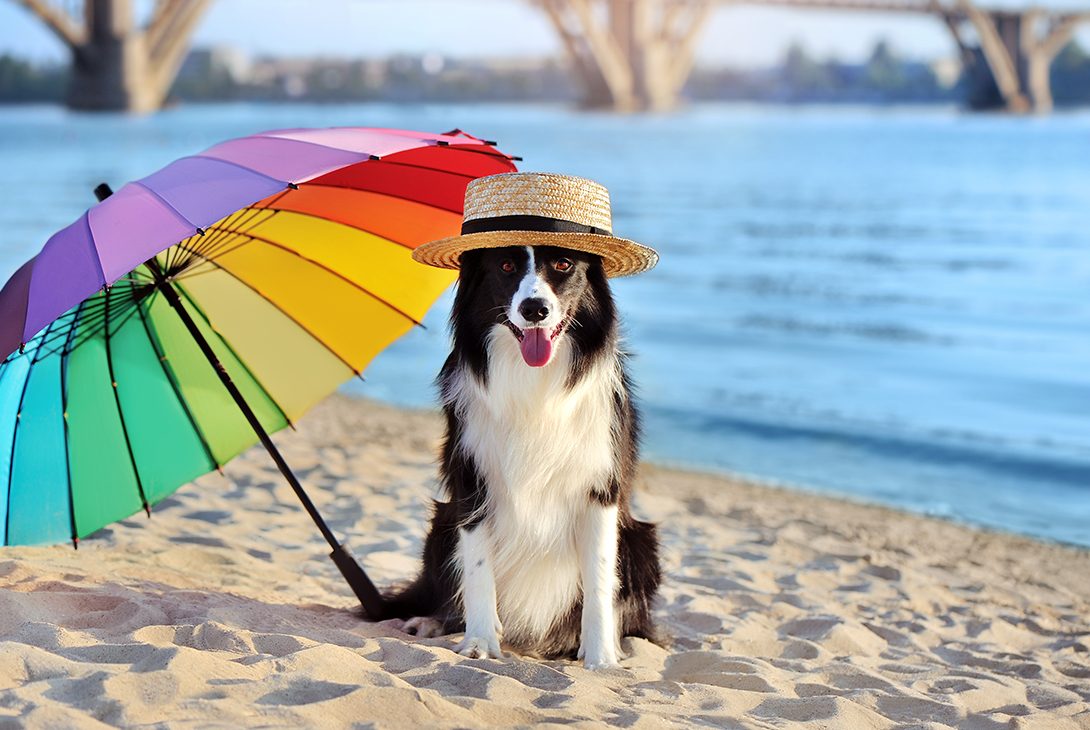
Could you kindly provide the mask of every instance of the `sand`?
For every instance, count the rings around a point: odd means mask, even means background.
[[[0,726],[43,727],[160,725],[166,727],[466,727],[489,726],[831,728],[1090,728],[1090,553],[867,506],[710,476],[645,466],[635,511],[661,524],[666,579],[656,616],[673,643],[666,649],[642,640],[625,640],[622,668],[592,673],[575,662],[533,660],[510,654],[502,660],[470,660],[452,652],[457,636],[416,641],[388,623],[365,624],[318,536],[263,452],[251,451],[217,473],[184,487],[158,507],[151,519],[136,516],[84,540],[77,552],[66,546],[0,549]],[[298,429],[276,437],[337,532],[347,534],[376,582],[386,585],[413,575],[435,482],[433,457],[442,426],[432,412],[410,412],[338,396],[319,407]]]

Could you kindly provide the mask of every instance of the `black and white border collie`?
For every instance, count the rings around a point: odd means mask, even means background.
[[[475,249],[462,254],[459,281],[451,318],[453,348],[438,378],[448,427],[441,455],[441,481],[448,501],[437,502],[424,548],[422,572],[407,588],[387,598],[386,617],[406,619],[403,630],[423,637],[465,631],[457,652],[480,658],[501,657],[500,640],[523,653],[550,658],[577,656],[593,669],[617,664],[620,636],[654,638],[650,607],[661,580],[655,526],[634,519],[628,507],[638,459],[638,418],[619,341],[617,312],[599,256],[551,246]]]

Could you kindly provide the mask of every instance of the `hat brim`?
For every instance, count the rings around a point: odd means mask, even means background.
[[[601,257],[606,275],[611,278],[632,275],[648,271],[658,263],[658,253],[651,248],[627,239],[591,233],[571,233],[520,231],[490,231],[449,237],[424,244],[413,250],[412,258],[421,263],[444,269],[460,269],[460,255],[467,250],[516,246],[549,245],[594,254]]]

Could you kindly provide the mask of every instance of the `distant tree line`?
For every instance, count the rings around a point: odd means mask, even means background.
[[[420,57],[397,56],[384,60],[327,61],[323,60],[302,61],[258,60],[246,73],[234,74],[213,62],[187,63],[172,89],[171,97],[181,101],[223,101],[227,100],[332,102],[361,101],[416,102],[571,100],[577,96],[571,79],[562,63],[547,61],[518,68],[505,68],[499,64],[453,61],[430,68]]]
[[[1078,43],[1072,42],[1067,45],[1055,59],[1051,68],[1052,91],[1055,103],[1059,105],[1083,105],[1090,104],[1090,55]]]
[[[577,80],[558,61],[509,67],[502,64],[453,61],[430,69],[420,58],[404,56],[381,61],[288,61],[266,60],[241,76],[214,62],[188,63],[172,89],[171,99],[186,102],[247,100],[262,101],[532,101],[572,101],[578,98]],[[864,63],[846,63],[833,59],[817,60],[800,44],[791,45],[778,67],[762,70],[695,69],[685,92],[692,100],[742,100],[791,103],[951,103],[963,100],[968,92],[965,79],[943,83],[931,65],[900,58],[887,42],[881,41]],[[59,102],[63,99],[69,73],[66,66],[34,64],[8,55],[0,55],[0,103]],[[1057,105],[1090,105],[1090,55],[1074,41],[1059,54],[1051,69],[1053,93]]]
[[[5,54],[0,56],[0,102],[13,103],[56,102],[63,98],[68,78],[67,68],[54,65],[37,65]]]
[[[935,103],[956,101],[961,98],[960,84],[943,85],[930,65],[899,58],[887,42],[879,41],[865,63],[846,63],[835,59],[819,60],[812,57],[800,43],[789,47],[782,63],[775,68],[761,71],[696,70],[690,80],[688,90],[690,97],[703,100],[729,99],[795,103]]]

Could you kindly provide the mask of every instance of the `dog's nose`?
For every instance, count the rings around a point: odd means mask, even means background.
[[[546,301],[540,298],[527,298],[521,302],[518,309],[522,317],[529,322],[542,322],[549,314],[549,310]]]

